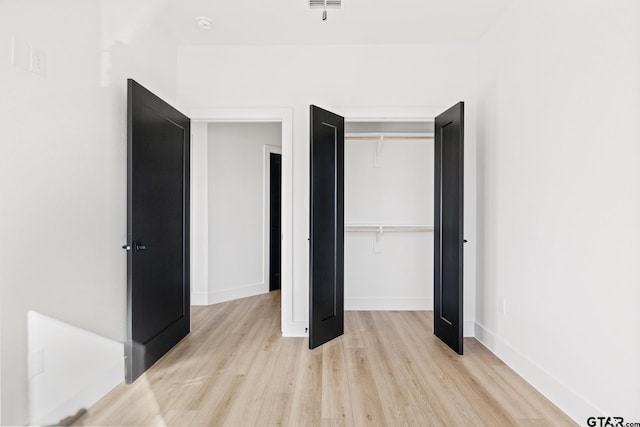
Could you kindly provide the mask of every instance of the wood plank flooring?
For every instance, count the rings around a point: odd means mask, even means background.
[[[301,426],[362,426],[575,426],[574,422],[474,339],[465,339],[465,356],[459,357],[432,335],[432,312],[345,312],[345,335],[317,349],[309,350],[306,338],[282,338],[280,331],[280,292],[273,293],[210,306],[192,308],[192,333],[132,385],[121,384],[75,421],[73,425],[236,426],[265,426],[278,425]]]

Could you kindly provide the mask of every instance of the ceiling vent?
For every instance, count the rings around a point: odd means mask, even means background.
[[[342,7],[342,0],[326,0],[326,8],[329,9],[341,9]],[[309,5],[311,9],[324,9],[325,5],[325,0],[307,0],[309,1]]]

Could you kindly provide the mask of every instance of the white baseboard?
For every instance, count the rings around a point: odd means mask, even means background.
[[[299,321],[295,321],[287,325],[283,325],[284,329],[282,332],[284,337],[308,337],[308,322]]]
[[[270,292],[268,284],[259,283],[261,284],[248,285],[235,288],[230,288],[208,293],[207,305],[214,304],[262,294]]]
[[[204,306],[209,304],[209,294],[207,293],[193,293],[192,291],[191,296],[191,305],[200,306]]]
[[[519,351],[502,338],[479,323],[475,321],[475,338],[507,364],[511,368],[580,425],[584,424],[589,417],[605,413],[588,401],[581,395],[548,372],[542,367]]]
[[[466,337],[475,337],[475,321],[473,320],[464,320],[463,327],[463,336]]]
[[[345,311],[424,311],[433,309],[433,304],[430,298],[345,298],[344,305]]]

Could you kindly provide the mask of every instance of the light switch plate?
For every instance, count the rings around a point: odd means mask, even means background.
[[[29,49],[27,45],[23,42],[19,40],[14,36],[12,36],[11,43],[11,64],[17,67],[25,70],[29,70]]]

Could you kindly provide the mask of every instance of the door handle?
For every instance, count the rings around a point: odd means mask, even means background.
[[[131,245],[130,245],[126,244],[128,245],[124,245],[123,244],[122,249],[125,249],[127,251],[131,251],[132,248]]]
[[[135,242],[134,245],[134,252],[138,252],[146,250],[147,248],[148,247],[143,244],[138,242]]]

